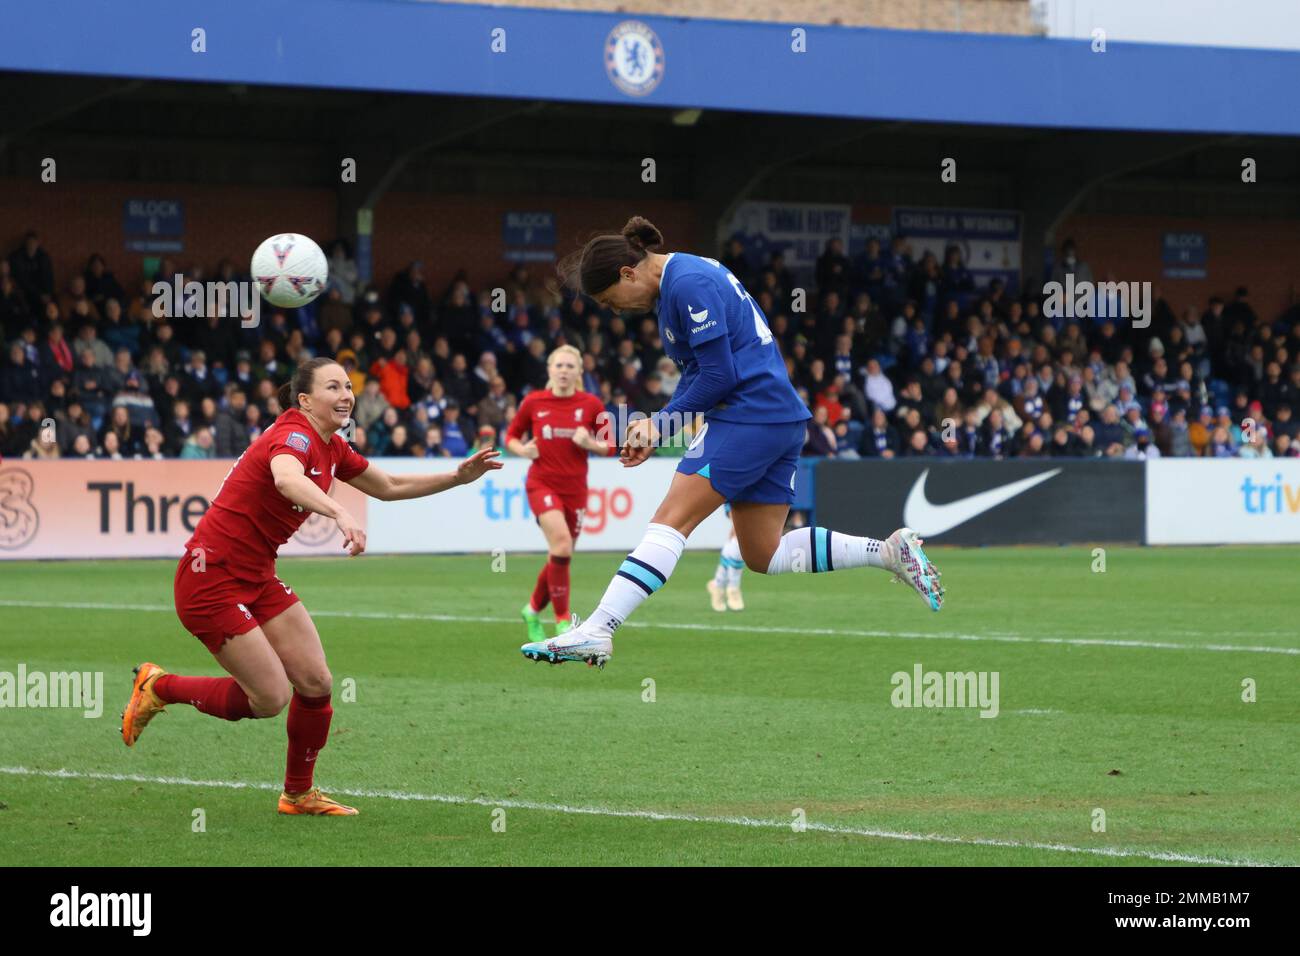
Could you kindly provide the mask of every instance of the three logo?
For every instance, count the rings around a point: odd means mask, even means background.
[[[39,515],[33,503],[34,480],[28,472],[14,468],[7,468],[0,472],[0,550],[15,550],[23,547],[35,538],[39,525]]]

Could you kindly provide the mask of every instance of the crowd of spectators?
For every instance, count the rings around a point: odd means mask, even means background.
[[[158,319],[154,307],[154,280],[245,280],[229,259],[212,271],[162,260],[156,274],[124,286],[101,255],[93,255],[79,274],[58,277],[36,231],[0,262],[0,324],[6,349],[0,368],[0,456],[46,458],[233,458],[281,412],[275,393],[301,360],[332,355],[347,369],[357,396],[354,445],[365,455],[456,457],[476,447],[499,444],[523,394],[546,385],[546,355],[559,344],[573,344],[583,353],[583,385],[608,405],[649,413],[662,409],[676,389],[681,373],[664,354],[654,316],[618,317],[557,288],[549,272],[518,265],[503,279],[459,274],[440,292],[430,288],[421,262],[412,262],[382,286],[362,282],[344,241],[331,245],[331,287],[317,302],[296,311],[264,309],[260,326],[244,329],[237,316]],[[800,287],[779,252],[756,263],[736,239],[720,255],[761,306],[795,385],[813,413],[805,454],[829,457],[1259,457],[1300,455],[1300,309],[1259,317],[1245,288],[1179,312],[1157,295],[1150,327],[1139,330],[1126,320],[1048,318],[1039,295],[1010,295],[999,280],[978,288],[956,247],[915,257],[901,236],[884,248],[874,239],[852,260],[836,239],[828,242],[807,287]],[[1091,275],[1073,243],[1066,244],[1056,269]]]

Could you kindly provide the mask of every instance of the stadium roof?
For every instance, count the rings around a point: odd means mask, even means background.
[[[1300,135],[1300,112],[1286,98],[1300,86],[1300,53],[1110,42],[1101,53],[1086,42],[1037,38],[808,26],[805,52],[793,52],[795,25],[676,19],[388,0],[232,0],[202,6],[166,0],[133,0],[129,6],[90,0],[43,0],[8,18],[0,37],[0,68],[36,72],[204,81],[797,114],[867,119],[1057,128]],[[622,76],[607,61],[637,34],[616,29],[631,21],[651,28],[631,77]],[[193,50],[194,29],[203,29],[205,52]],[[308,115],[284,117],[286,125],[313,123]]]

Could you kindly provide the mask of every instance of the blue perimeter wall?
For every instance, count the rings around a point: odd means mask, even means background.
[[[807,53],[791,52],[791,24],[679,19],[385,0],[29,0],[7,9],[0,35],[0,68],[61,73],[665,106],[879,119],[1049,127],[1300,135],[1300,52],[1110,43],[1105,53],[1094,53],[1084,41],[836,27],[807,27]],[[665,70],[661,84],[644,97],[618,91],[605,72],[604,47],[613,26],[630,18],[649,24],[662,40]],[[206,29],[207,53],[191,53],[190,34],[195,26]],[[506,29],[507,53],[490,52],[492,29]],[[159,117],[160,124],[184,125],[184,117]],[[285,117],[286,124],[313,122],[312,116]]]

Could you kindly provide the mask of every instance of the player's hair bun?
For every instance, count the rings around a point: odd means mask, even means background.
[[[588,239],[582,248],[564,257],[557,265],[557,274],[567,287],[590,296],[598,294],[618,281],[622,267],[636,266],[648,256],[649,250],[661,245],[664,241],[661,232],[644,217],[632,216],[618,234],[597,234]]]
[[[659,229],[652,223],[643,217],[632,216],[622,230],[622,234],[627,240],[630,245],[639,250],[649,250],[663,244],[663,236]]]

